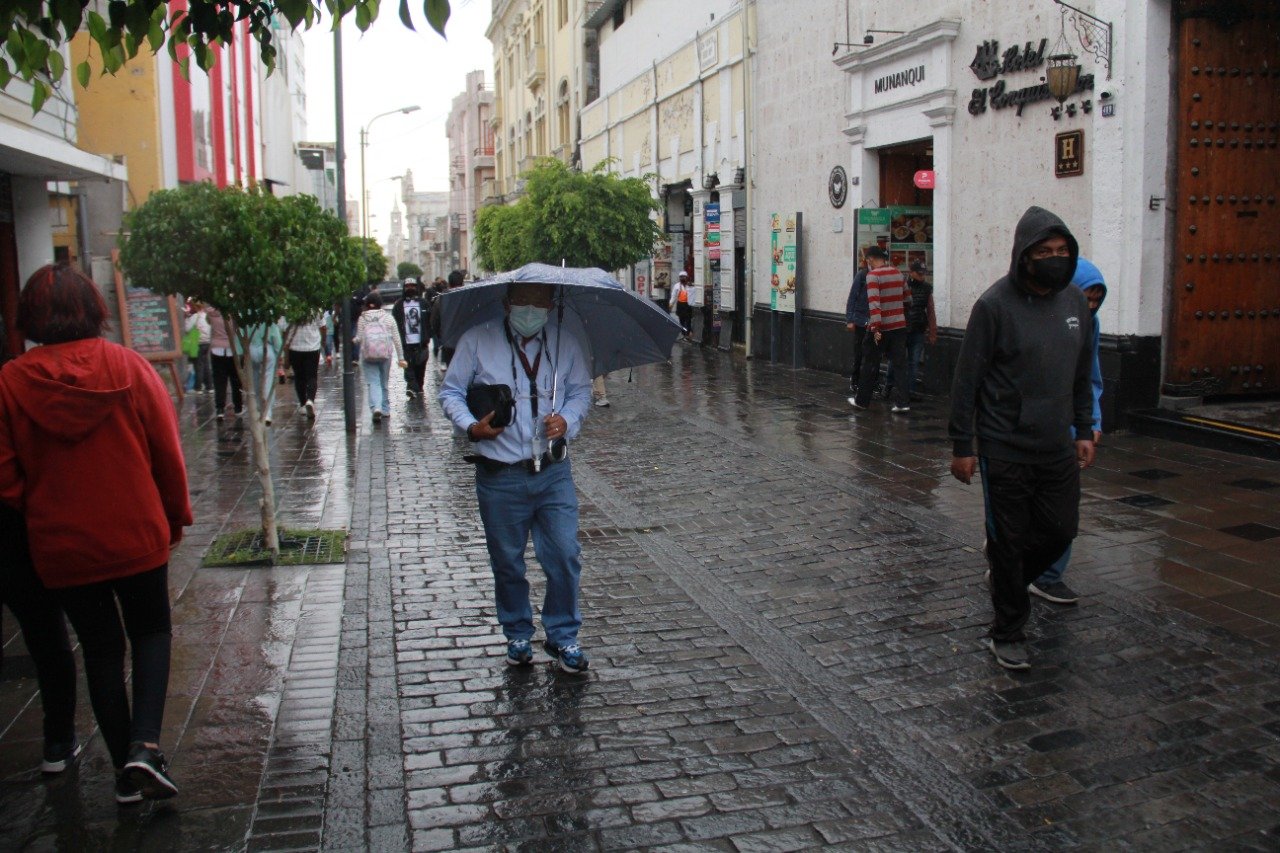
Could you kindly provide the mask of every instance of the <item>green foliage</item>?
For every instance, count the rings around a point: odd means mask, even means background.
[[[505,270],[533,262],[580,267],[597,267],[609,271],[618,270],[652,254],[661,232],[651,214],[660,208],[645,180],[638,178],[621,178],[609,172],[607,160],[587,172],[574,170],[557,160],[544,158],[526,176],[526,193],[515,205],[486,207],[479,212],[475,226],[477,254],[484,269]]]
[[[421,267],[414,263],[409,261],[403,261],[398,264],[396,272],[396,278],[403,281],[404,279],[411,278],[420,279],[423,273]]]
[[[363,257],[366,270],[364,282],[372,284],[386,280],[389,267],[389,263],[383,252],[381,245],[373,238],[353,237],[349,238],[354,246],[354,251]]]
[[[121,266],[133,284],[159,293],[188,295],[218,308],[239,327],[275,322],[280,316],[291,322],[304,322],[360,285],[361,258],[358,246],[347,235],[345,224],[321,209],[314,197],[300,195],[277,197],[255,190],[219,189],[206,182],[157,192],[126,217],[126,230],[121,239]]]
[[[108,0],[99,4],[85,0],[0,0],[0,89],[4,89],[15,76],[33,85],[32,108],[37,113],[67,70],[59,48],[84,28],[98,50],[97,62],[105,73],[115,74],[145,46],[154,54],[167,44],[171,57],[185,68],[191,58],[206,71],[216,62],[212,44],[232,44],[234,27],[242,20],[247,21],[250,36],[257,41],[262,62],[273,70],[276,56],[273,28],[283,20],[291,30],[311,28],[328,12],[336,25],[340,19],[352,13],[361,32],[367,30],[379,14],[379,0],[190,0],[185,9],[169,11],[168,0]],[[431,27],[442,35],[451,10],[449,0],[423,0],[422,13]],[[92,71],[89,61],[79,62],[74,73],[81,86],[88,86]],[[414,29],[408,0],[400,0],[399,16],[404,25]],[[106,17],[96,10],[105,8]]]

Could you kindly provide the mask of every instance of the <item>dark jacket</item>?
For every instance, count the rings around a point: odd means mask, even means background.
[[[1091,384],[1093,321],[1081,290],[1070,286],[1057,293],[1039,296],[1028,288],[1021,261],[1029,248],[1054,235],[1066,237],[1073,262],[1078,258],[1078,245],[1063,222],[1053,213],[1034,206],[1028,209],[1017,226],[1009,273],[997,281],[975,302],[960,350],[952,390],[952,408],[949,431],[956,457],[973,456],[975,435],[980,455],[1013,462],[1036,462],[1057,459],[1074,454],[1072,429],[1085,436],[1091,430],[1093,398]]]
[[[863,268],[856,273],[848,296],[846,308],[846,323],[851,323],[857,326],[867,326],[870,320],[869,308],[867,294],[867,270]]]
[[[391,313],[396,323],[402,346],[426,346],[431,335],[431,331],[429,327],[429,305],[426,297],[419,296],[415,298],[419,306],[419,342],[411,345],[406,339],[405,297],[400,298],[396,301],[391,309]]]

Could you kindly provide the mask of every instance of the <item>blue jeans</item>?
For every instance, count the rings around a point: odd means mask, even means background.
[[[391,363],[389,359],[377,362],[361,361],[360,363],[365,382],[368,404],[371,411],[380,411],[384,414],[390,414],[389,380]]]
[[[1070,561],[1072,550],[1072,544],[1068,544],[1067,548],[1057,560],[1035,580],[1035,584],[1042,588],[1049,585],[1060,582]]]
[[[262,359],[254,360],[251,352],[250,369],[253,391],[261,400],[261,382],[265,380],[270,385],[271,391],[264,402],[263,415],[269,419],[272,415],[276,386],[276,379],[275,375],[277,362],[276,352],[268,350],[265,355],[266,361],[265,372],[262,368],[263,364]]]
[[[906,360],[908,367],[908,377],[907,390],[909,394],[915,392],[917,374],[923,359],[926,334],[926,330],[908,330],[906,347],[907,353]],[[886,377],[886,388],[894,388],[894,365],[891,360]]]
[[[492,472],[477,466],[476,491],[493,573],[498,618],[507,640],[532,639],[534,630],[524,552],[532,532],[535,553],[546,577],[546,591],[540,617],[547,640],[560,647],[576,642],[581,622],[578,600],[581,567],[578,534],[578,503],[569,461],[545,466],[541,473],[532,474],[520,466]]]

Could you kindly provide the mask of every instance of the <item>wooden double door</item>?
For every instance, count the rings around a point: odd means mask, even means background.
[[[1180,0],[1177,7],[1175,242],[1164,386],[1165,393],[1197,396],[1280,394],[1280,89],[1280,4],[1270,0]]]

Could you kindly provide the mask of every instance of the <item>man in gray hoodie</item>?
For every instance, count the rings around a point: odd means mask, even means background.
[[[1079,472],[1093,463],[1092,317],[1082,291],[1069,286],[1079,255],[1077,242],[1059,217],[1034,205],[1024,213],[1016,229],[1009,273],[997,281],[975,302],[961,347],[953,383],[949,431],[953,444],[952,475],[967,485],[980,470],[986,506],[987,550],[994,617],[986,644],[1000,665],[1013,670],[1030,668],[1024,628],[1030,612],[1029,582],[1039,577],[1060,556],[1078,532]]]

